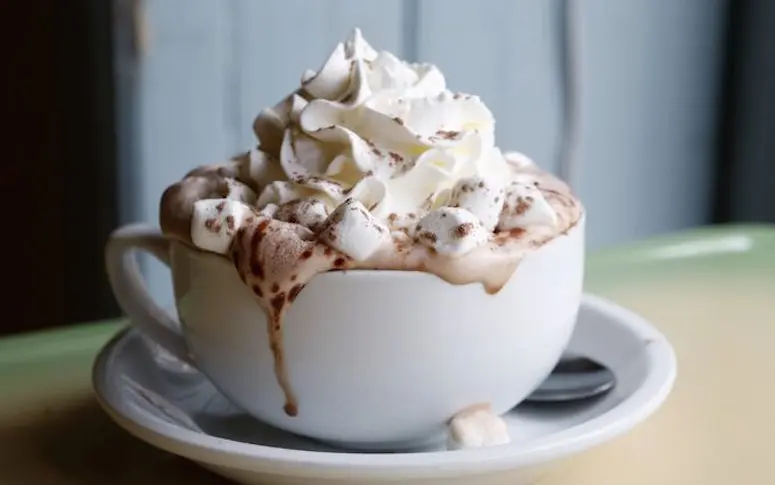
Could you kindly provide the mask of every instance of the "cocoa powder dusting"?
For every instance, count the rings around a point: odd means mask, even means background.
[[[529,210],[532,205],[529,201],[522,197],[519,197],[517,201],[516,212],[518,215],[522,215]]]
[[[455,236],[458,238],[462,238],[470,234],[474,228],[474,225],[469,222],[458,225],[455,229]]]
[[[418,236],[420,238],[426,239],[433,243],[437,242],[437,237],[435,233],[428,231],[423,231],[425,232],[421,232]]]
[[[436,135],[442,138],[447,140],[451,140],[456,138],[460,135],[460,131],[446,130],[437,130]]]

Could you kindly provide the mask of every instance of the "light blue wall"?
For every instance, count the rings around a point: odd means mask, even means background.
[[[252,144],[251,120],[262,107],[276,101],[297,83],[304,68],[317,68],[336,42],[354,26],[360,26],[374,46],[439,65],[453,88],[480,94],[496,114],[499,145],[528,153],[547,169],[555,170],[560,118],[557,70],[557,2],[545,0],[397,0],[325,1],[289,0],[145,0],[148,46],[129,61],[119,58],[119,67],[134,66],[136,83],[119,105],[135,107],[130,121],[123,120],[124,178],[131,183],[123,185],[124,219],[157,222],[157,202],[162,190],[194,165],[221,160]],[[581,147],[581,173],[578,190],[589,211],[590,247],[610,244],[706,222],[709,206],[725,0],[580,0],[583,127]],[[154,264],[149,270],[152,291],[170,302],[169,280],[164,270]]]

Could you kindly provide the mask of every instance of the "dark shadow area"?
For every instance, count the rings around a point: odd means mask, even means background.
[[[770,200],[775,189],[775,137],[773,133],[775,121],[775,57],[772,52],[775,45],[775,3],[755,0],[736,0],[729,3],[723,97],[721,101],[721,122],[717,138],[717,156],[714,222],[760,222],[775,223],[775,205]]]
[[[6,122],[3,139],[4,161],[0,184],[0,200],[7,211],[2,243],[3,275],[10,280],[2,297],[3,306],[17,308],[14,318],[4,318],[0,324],[0,334],[68,324],[119,315],[103,271],[102,249],[108,234],[117,221],[115,194],[116,178],[111,27],[111,2],[95,0],[54,1],[33,0],[14,4],[14,12],[3,15],[4,99],[2,117]]]

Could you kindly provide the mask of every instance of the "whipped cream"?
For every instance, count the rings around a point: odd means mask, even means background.
[[[494,117],[479,97],[450,91],[441,72],[434,65],[406,63],[388,52],[374,50],[356,29],[346,41],[338,44],[319,71],[304,73],[301,86],[275,106],[263,110],[253,124],[262,154],[249,171],[262,189],[257,204],[259,209],[268,203],[281,204],[300,198],[315,197],[332,209],[349,196],[360,200],[376,218],[384,221],[391,215],[428,210],[448,203],[451,190],[461,178],[479,177],[491,180],[508,180],[512,175],[512,168],[494,144]],[[492,230],[494,217],[489,216],[485,226]],[[266,169],[272,163],[276,169]],[[278,166],[283,176],[278,177]]]

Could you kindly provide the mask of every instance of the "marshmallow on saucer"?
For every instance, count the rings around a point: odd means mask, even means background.
[[[274,218],[286,222],[299,224],[310,229],[314,232],[318,232],[322,228],[323,224],[328,216],[328,209],[323,201],[317,198],[307,198],[296,200],[286,203],[279,207],[274,215]]]
[[[458,257],[463,256],[487,241],[489,232],[484,228],[477,217],[466,209],[449,207],[441,207],[430,212],[421,219],[416,228],[416,239],[444,256]]]
[[[191,236],[193,244],[201,249],[225,255],[229,250],[236,232],[243,225],[246,218],[252,215],[252,209],[244,203],[236,200],[224,199],[205,199],[194,202],[191,226]]]
[[[504,203],[504,191],[502,185],[478,176],[461,178],[452,190],[449,206],[463,208],[475,215],[487,231],[492,232],[498,223]]]
[[[461,411],[452,418],[449,424],[449,437],[447,447],[451,450],[470,448],[477,448],[501,445],[510,443],[508,428],[504,420],[492,411],[490,405],[477,405]]]
[[[517,228],[525,228],[532,225],[538,225],[553,226],[557,224],[557,214],[536,186],[529,179],[513,181],[505,190],[505,201],[498,225],[498,231],[505,231]]]
[[[320,234],[320,240],[329,246],[347,255],[356,261],[366,260],[382,246],[390,241],[390,234],[388,228],[371,214],[360,202],[352,198],[348,198],[334,210],[324,222]]]

